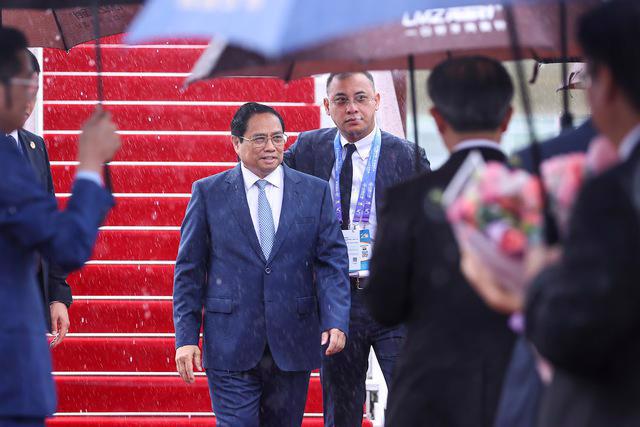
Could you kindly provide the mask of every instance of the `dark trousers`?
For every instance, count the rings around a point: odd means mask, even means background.
[[[535,357],[531,345],[524,337],[520,336],[516,342],[505,378],[502,390],[494,427],[535,427],[537,423],[537,418],[544,386],[537,372]]]
[[[309,384],[310,371],[294,372],[286,372],[279,369],[267,348],[265,353],[257,366],[251,370],[238,372],[210,369],[206,369],[213,409],[216,416],[216,426],[221,427],[301,427]]]
[[[45,422],[44,418],[8,418],[0,417],[0,427],[45,427]]]
[[[387,386],[391,384],[392,372],[406,335],[405,328],[401,326],[392,328],[384,327],[374,320],[368,312],[361,290],[352,290],[349,334],[346,346],[342,352],[332,356],[323,356],[321,371],[321,377],[323,389],[324,415],[325,427],[353,427],[362,425],[363,409],[366,397],[366,390],[365,386],[369,354],[372,346],[380,364]]]

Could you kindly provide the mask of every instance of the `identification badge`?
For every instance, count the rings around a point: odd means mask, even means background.
[[[369,228],[359,229],[359,239],[361,256],[360,265],[360,273],[368,273],[369,267],[369,262],[371,257],[371,253],[372,243],[371,234]]]
[[[360,271],[361,267],[362,259],[362,249],[360,239],[360,230],[354,229],[350,229],[348,230],[342,230],[345,242],[347,246],[348,251],[349,263],[349,272],[354,273]]]

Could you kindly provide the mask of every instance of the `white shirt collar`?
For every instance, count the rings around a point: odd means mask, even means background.
[[[19,136],[17,128],[16,130],[15,130],[8,134],[11,135],[18,143],[19,141]]]
[[[368,158],[372,144],[376,134],[377,130],[377,124],[370,134],[359,140],[354,143],[356,147],[356,151],[363,160]],[[343,149],[349,142],[341,133],[340,138]]]
[[[282,165],[279,165],[275,170],[264,178],[268,182],[272,185],[278,188],[283,188],[284,173]],[[252,172],[241,162],[241,170],[243,177],[245,188],[247,192],[260,178]]]
[[[619,147],[619,154],[621,161],[627,160],[631,155],[634,150],[640,142],[640,123],[634,128],[632,129],[622,141]]]
[[[459,143],[453,148],[453,152],[456,152],[467,149],[480,148],[488,148],[500,151],[500,152],[504,152],[501,146],[496,142],[492,140],[486,139],[469,139],[463,141]]]

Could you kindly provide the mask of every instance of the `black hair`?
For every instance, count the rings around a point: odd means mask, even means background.
[[[42,73],[41,72],[41,69],[38,60],[35,55],[31,51],[27,49],[27,53],[29,57],[33,71],[38,74]]]
[[[253,102],[249,102],[241,106],[236,112],[231,122],[231,134],[234,136],[241,137],[245,134],[249,121],[254,115],[266,113],[272,114],[278,118],[281,124],[283,132],[285,131],[285,126],[284,121],[280,114],[273,108],[266,105]]]
[[[367,71],[360,71],[356,72],[349,72],[331,73],[327,79],[326,86],[327,93],[330,85],[334,79],[341,80],[349,77],[355,74],[362,74],[370,81],[372,86],[375,92],[375,86],[374,79],[371,73]]]
[[[487,57],[477,56],[450,58],[435,67],[428,80],[428,93],[433,103],[435,108],[455,131],[462,132],[493,131],[498,130],[510,108],[514,93],[514,88],[510,77],[504,66],[498,61]]]
[[[612,0],[591,10],[581,17],[578,27],[578,40],[593,72],[600,66],[605,66],[610,69],[615,82],[624,92],[627,98],[637,110],[640,110],[640,51],[637,45],[640,40],[640,3],[636,0]]]
[[[23,33],[16,29],[8,27],[0,27],[0,83],[8,85],[10,79],[21,73],[23,65],[20,58],[20,53],[27,49],[27,41]]]

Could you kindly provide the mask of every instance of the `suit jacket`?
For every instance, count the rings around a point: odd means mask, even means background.
[[[452,154],[450,158],[440,169],[417,177],[388,191],[379,218],[376,246],[373,251],[370,280],[365,293],[373,316],[377,321],[390,326],[405,322],[408,330],[406,343],[398,361],[390,389],[387,411],[387,426],[408,426],[420,421],[422,426],[475,427],[492,425],[503,379],[514,341],[514,334],[508,329],[507,317],[491,311],[469,285],[459,269],[460,257],[457,243],[438,199],[471,150],[461,150]],[[479,150],[485,160],[506,162],[502,151],[484,148]]]
[[[586,183],[579,195],[573,211],[563,249],[563,257],[559,263],[543,271],[533,282],[526,309],[528,336],[542,354],[558,368],[555,378],[545,394],[540,424],[548,427],[574,425],[586,426],[636,426],[640,424],[640,294],[640,145],[628,160]]]
[[[241,169],[239,163],[234,169],[194,182],[192,195],[182,226],[181,240],[175,269],[174,292],[174,319],[177,347],[197,344],[204,309],[204,363],[206,367],[221,370],[244,371],[256,367],[267,344],[278,367],[286,371],[307,371],[319,367],[321,358],[320,333],[333,327],[348,333],[350,297],[346,246],[333,212],[329,187],[327,183],[284,166],[284,189],[280,221],[269,260],[264,258],[249,211]]]
[[[541,158],[542,162],[555,156],[576,152],[586,152],[591,141],[597,136],[597,132],[593,125],[591,118],[575,129],[571,130],[562,133],[558,136],[540,144]],[[514,166],[525,170],[529,172],[533,172],[533,167],[532,148],[529,146],[512,156],[511,162]]]
[[[299,171],[315,176],[329,182],[335,161],[335,155],[333,142],[337,132],[337,128],[325,128],[301,133],[295,143],[285,152],[284,161],[290,167]],[[376,172],[375,196],[376,212],[380,207],[386,189],[407,179],[415,174],[414,144],[381,130],[381,150]],[[420,148],[421,157],[420,162],[421,171],[429,169],[429,162],[423,149]]]
[[[66,275],[63,270],[54,264],[52,264],[44,258],[40,258],[40,270],[38,276],[41,287],[45,309],[45,317],[50,328],[51,320],[49,306],[52,302],[57,301],[64,303],[68,308],[72,302],[72,295],[70,286],[66,281]],[[55,195],[48,153],[43,138],[24,129],[18,130],[19,141],[31,164],[37,177],[37,181],[47,193],[55,197]]]
[[[55,392],[51,374],[52,366],[46,338],[43,332],[45,320],[40,292],[36,276],[37,268],[36,259],[38,253],[66,270],[78,269],[90,257],[100,224],[113,202],[112,198],[103,188],[87,180],[79,180],[74,184],[73,193],[64,212],[58,211],[55,198],[45,192],[38,183],[31,167],[15,146],[0,138],[0,167],[4,177],[0,182],[0,295],[2,306],[0,313],[0,365],[3,369],[0,384],[0,417],[44,417],[52,414],[55,408]]]

